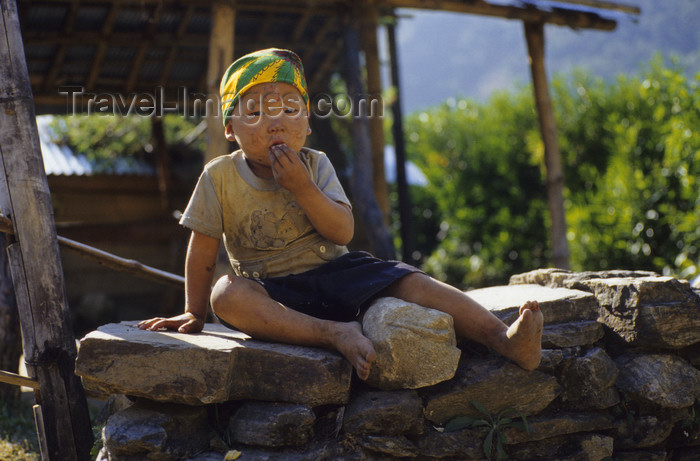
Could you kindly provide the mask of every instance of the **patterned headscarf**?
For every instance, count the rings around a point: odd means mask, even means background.
[[[261,83],[282,82],[289,84],[297,88],[304,100],[308,113],[309,107],[309,98],[301,59],[292,51],[274,48],[270,48],[245,55],[234,62],[226,71],[221,81],[220,90],[222,104],[223,122],[225,126],[232,113],[234,107],[242,95],[253,86]]]

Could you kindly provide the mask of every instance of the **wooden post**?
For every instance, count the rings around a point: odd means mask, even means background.
[[[19,361],[22,353],[21,344],[19,316],[12,281],[7,254],[5,250],[9,243],[9,236],[0,232],[0,370],[15,373],[19,372]],[[17,386],[0,383],[0,401],[11,401],[20,397],[20,390]],[[0,209],[3,209],[2,198],[0,198]]]
[[[386,179],[384,161],[384,154],[385,142],[383,120],[383,106],[381,96],[382,91],[380,65],[377,39],[378,13],[375,6],[364,3],[361,27],[361,40],[365,58],[365,66],[367,77],[367,100],[366,111],[372,111],[375,107],[381,113],[370,113],[369,120],[373,170],[373,185],[378,205],[384,216],[385,223],[390,224],[390,210],[389,191]],[[373,100],[380,103],[373,108]]]
[[[546,181],[551,224],[552,260],[554,266],[563,269],[569,269],[569,255],[566,231],[567,233],[564,205],[563,189],[564,181],[557,131],[547,80],[544,61],[544,25],[540,23],[524,22],[525,34],[528,48],[530,67],[533,82],[534,94],[545,151]]]
[[[170,198],[171,192],[170,158],[168,154],[168,149],[165,134],[164,126],[162,117],[150,117],[151,127],[151,137],[156,157],[156,170],[158,182],[158,186],[162,207],[166,212],[170,212],[171,202]]]
[[[208,93],[206,113],[208,142],[205,157],[205,163],[221,155],[229,154],[231,150],[230,144],[224,136],[224,129],[221,114],[221,106],[219,94],[220,82],[224,73],[233,60],[234,52],[235,28],[236,11],[232,3],[225,1],[216,1],[211,4],[211,26],[209,44],[209,54],[206,80]]]
[[[16,2],[12,0],[0,0],[1,13],[0,32],[0,132],[0,174],[4,178],[0,183],[0,195],[4,195],[8,210],[1,210],[13,219],[17,241],[8,248],[11,269],[20,317],[25,358],[29,375],[40,384],[40,392],[36,396],[44,421],[43,428],[38,426],[38,431],[45,434],[49,460],[57,461],[88,460],[93,438],[85,396],[80,379],[74,373],[76,350],[65,294],[63,276],[47,180],[44,171],[31,91],[21,35]]]
[[[359,36],[357,24],[354,19],[357,15],[353,15],[348,19],[345,31],[345,46],[346,78],[349,95],[353,102],[352,126],[351,130],[354,149],[354,157],[352,187],[352,195],[368,237],[374,254],[380,258],[391,259],[395,258],[395,251],[392,237],[376,200],[372,179],[372,153],[368,117],[356,110],[360,99],[365,93],[359,59]]]
[[[400,228],[402,243],[402,260],[413,265],[417,262],[413,255],[415,247],[414,231],[411,220],[411,212],[412,206],[409,192],[405,166],[406,160],[401,100],[401,93],[398,60],[398,53],[395,34],[395,25],[391,23],[386,25],[389,50],[392,84],[396,95],[392,107],[393,120],[392,125],[395,152],[400,221]]]

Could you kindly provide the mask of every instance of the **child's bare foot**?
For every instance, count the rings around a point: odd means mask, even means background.
[[[540,309],[537,301],[527,301],[519,310],[520,315],[507,330],[506,335],[509,341],[509,353],[507,356],[513,360],[524,369],[529,370],[533,370],[539,366],[541,359],[541,342],[543,323],[543,315]]]
[[[376,358],[376,353],[371,341],[363,335],[362,328],[359,322],[351,322],[347,323],[337,323],[338,334],[334,336],[333,341],[335,347],[354,367],[359,378],[363,380],[367,379],[370,373],[371,366]]]

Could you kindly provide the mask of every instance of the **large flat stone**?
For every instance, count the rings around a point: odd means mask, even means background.
[[[207,324],[203,332],[196,334],[185,334],[169,331],[146,331],[138,329],[134,321],[102,326],[81,339],[75,373],[82,377],[86,390],[110,394],[123,394],[156,400],[197,405],[244,399],[298,403],[313,406],[325,404],[343,404],[348,402],[352,369],[351,365],[337,353],[320,349],[256,341],[244,334],[217,324]]]
[[[503,410],[510,409],[527,416],[539,413],[544,409],[560,394],[562,389],[555,377],[538,371],[526,371],[518,366],[503,359],[475,359],[467,358],[462,360],[454,379],[423,390],[422,394],[425,404],[424,413],[427,419],[437,424],[443,424],[458,416],[484,417],[471,402],[475,401],[483,405],[493,415]]]
[[[510,324],[517,318],[519,309],[526,301],[537,300],[544,315],[544,325],[597,319],[599,310],[596,298],[591,293],[563,288],[555,288],[547,287],[536,284],[523,284],[519,285],[498,286],[467,291],[467,295],[491,311],[505,323]]]

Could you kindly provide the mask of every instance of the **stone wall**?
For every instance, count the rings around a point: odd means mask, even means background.
[[[160,460],[386,460],[393,459],[448,460],[487,459],[485,447],[491,446],[493,458],[524,460],[700,460],[700,296],[686,282],[645,272],[574,273],[557,270],[540,270],[512,277],[510,285],[470,291],[472,296],[509,324],[517,315],[518,307],[527,299],[537,299],[545,316],[543,361],[536,371],[527,372],[475,343],[455,340],[450,316],[388,298],[377,301],[366,315],[366,330],[378,352],[377,365],[366,384],[357,380],[345,359],[325,350],[259,342],[217,325],[208,325],[200,335],[186,335],[170,332],[145,332],[128,323],[106,325],[82,338],[76,368],[90,394],[110,397],[105,406],[100,459],[113,461]]]

